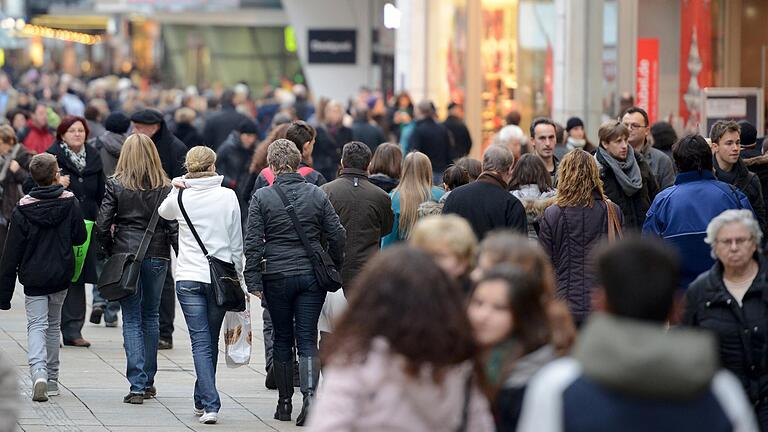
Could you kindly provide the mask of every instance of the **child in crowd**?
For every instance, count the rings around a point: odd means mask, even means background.
[[[73,246],[83,244],[86,240],[87,234],[78,200],[59,183],[59,169],[55,156],[45,153],[33,157],[30,163],[30,173],[37,186],[20,200],[12,215],[7,239],[0,264],[0,310],[10,310],[17,275],[24,288],[28,338],[28,359],[33,385],[33,401],[47,401],[49,395],[58,395],[59,339],[62,307],[75,270]]]

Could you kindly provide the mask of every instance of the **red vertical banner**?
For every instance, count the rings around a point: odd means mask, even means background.
[[[681,42],[680,57],[680,73],[679,110],[687,128],[695,128],[699,121],[701,109],[699,98],[702,89],[713,85],[712,56],[711,0],[681,0],[681,17],[680,38]]]
[[[658,99],[659,77],[659,41],[655,38],[642,38],[638,40],[637,53],[636,78],[636,85],[637,105],[645,110],[648,114],[650,123],[655,122],[658,118]]]

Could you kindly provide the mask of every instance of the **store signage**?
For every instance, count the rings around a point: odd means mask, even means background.
[[[655,38],[638,38],[636,77],[636,83],[637,105],[645,110],[649,117],[651,123],[655,122],[658,117],[658,99],[659,77],[659,41]]]
[[[679,112],[685,123],[686,128],[694,128],[701,123],[703,108],[700,103],[702,89],[713,86],[712,47],[712,0],[681,0],[680,9],[686,12],[681,14],[680,38],[680,63]]]
[[[316,64],[356,64],[356,30],[308,30],[308,62]]]
[[[714,123],[720,120],[747,120],[755,126],[759,133],[764,130],[764,121],[763,90],[759,88],[722,88],[713,87],[701,89],[698,105],[702,107],[701,114],[702,121],[698,125],[698,130],[703,136],[707,136]]]

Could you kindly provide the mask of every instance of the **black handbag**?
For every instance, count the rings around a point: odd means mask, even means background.
[[[97,282],[97,287],[101,296],[108,301],[116,301],[130,296],[136,293],[142,262],[155,231],[159,216],[158,212],[158,208],[165,195],[161,192],[156,203],[154,212],[136,253],[121,253],[112,255],[106,262]]]
[[[323,249],[315,250],[311,245],[308,239],[305,231],[301,225],[296,214],[295,209],[277,183],[273,183],[272,187],[279,196],[288,214],[292,221],[296,231],[312,263],[315,276],[319,287],[329,292],[337,292],[342,286],[342,278],[335,264],[327,251]]]
[[[203,253],[206,257],[209,263],[211,284],[215,297],[217,305],[228,311],[237,312],[241,312],[245,310],[246,304],[245,293],[241,286],[239,278],[235,267],[233,263],[221,260],[209,254],[192,223],[182,203],[182,194],[184,190],[180,189],[178,195],[178,204],[181,212],[185,220]]]

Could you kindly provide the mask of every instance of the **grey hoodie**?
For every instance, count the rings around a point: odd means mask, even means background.
[[[104,175],[107,177],[113,176],[117,161],[120,155],[121,149],[124,142],[127,137],[125,134],[119,134],[108,131],[96,139],[94,144],[96,145],[99,150],[100,156],[102,160]]]

